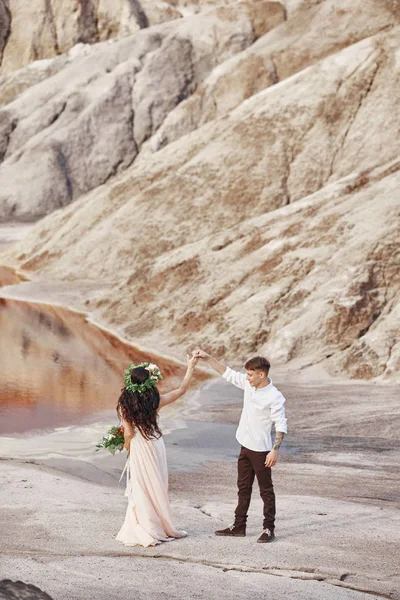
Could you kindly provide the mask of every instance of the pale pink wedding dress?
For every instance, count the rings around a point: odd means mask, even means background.
[[[116,538],[127,546],[140,545],[146,547],[154,545],[177,538],[181,538],[187,535],[185,531],[179,531],[173,526],[170,503],[168,496],[168,473],[165,447],[163,437],[156,439],[146,440],[137,429],[130,443],[130,453],[126,465],[127,485],[125,494],[128,498],[128,506],[124,522]]]

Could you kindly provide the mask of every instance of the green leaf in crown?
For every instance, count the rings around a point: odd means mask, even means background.
[[[159,369],[154,363],[144,362],[137,365],[131,364],[128,369],[124,371],[125,375],[125,387],[127,391],[132,392],[137,392],[142,393],[146,390],[150,389],[156,386],[158,382],[163,378]],[[131,378],[131,374],[132,370],[139,367],[143,367],[149,371],[149,375],[147,379],[144,383],[140,384],[136,383],[132,383]]]

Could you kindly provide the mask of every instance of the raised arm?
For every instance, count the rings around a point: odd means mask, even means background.
[[[209,354],[205,352],[199,348],[198,348],[193,352],[193,356],[196,358],[202,359],[207,361],[214,370],[222,376],[225,372],[227,367],[220,362]]]
[[[193,374],[196,365],[198,361],[198,358],[193,356],[191,357],[187,356],[187,370],[185,375],[178,389],[176,389],[164,394],[160,395],[160,401],[159,408],[161,408],[176,401],[180,397],[188,390]]]
[[[194,356],[207,361],[214,370],[218,373],[223,376],[226,381],[232,384],[241,389],[245,389],[246,378],[245,374],[234,370],[226,366],[213,357],[202,350],[198,348],[193,352],[193,356]]]

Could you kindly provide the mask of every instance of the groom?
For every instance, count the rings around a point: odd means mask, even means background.
[[[270,469],[276,464],[279,449],[287,429],[287,422],[284,409],[285,399],[269,378],[270,363],[266,358],[257,356],[247,361],[245,365],[246,375],[227,367],[201,349],[195,349],[193,356],[203,359],[227,381],[244,391],[244,401],[242,413],[236,435],[237,440],[242,445],[238,461],[238,503],[235,513],[235,523],[227,528],[214,532],[219,536],[230,536],[241,537],[246,535],[246,523],[254,479],[256,476],[260,490],[260,494],[264,504],[263,532],[256,542],[267,543],[274,540],[275,510],[275,497]],[[274,422],[276,431],[275,442],[272,446],[271,427]]]

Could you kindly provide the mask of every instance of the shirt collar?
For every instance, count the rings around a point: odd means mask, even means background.
[[[272,385],[273,385],[272,379],[268,376],[267,378],[269,382],[269,384],[268,385],[258,389],[254,388],[256,387],[251,386],[251,388],[253,391],[253,393],[270,390]]]

